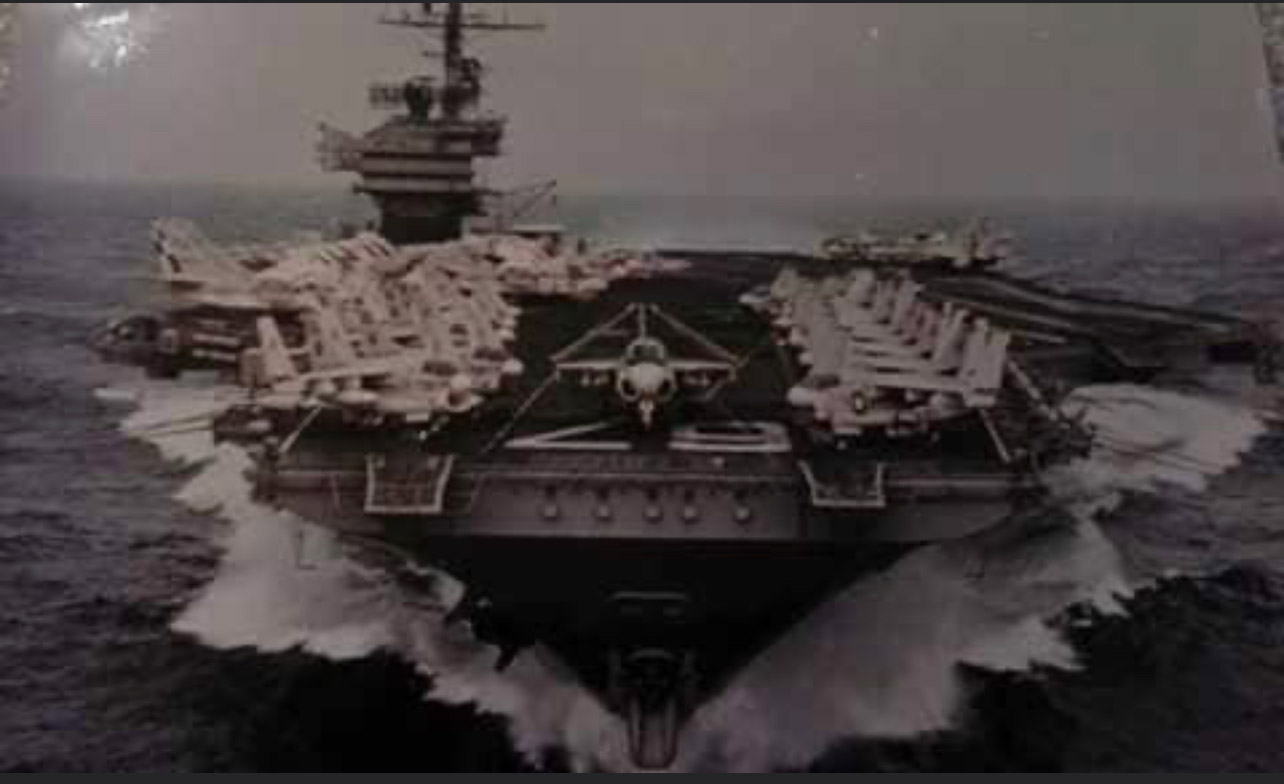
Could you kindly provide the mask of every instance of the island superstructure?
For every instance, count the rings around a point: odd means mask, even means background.
[[[369,92],[372,106],[395,114],[385,124],[359,137],[323,124],[319,158],[327,170],[358,174],[357,190],[372,197],[380,213],[379,233],[397,245],[457,240],[465,234],[469,219],[483,215],[485,202],[491,191],[478,179],[478,162],[501,155],[507,126],[506,119],[483,109],[485,66],[466,49],[467,35],[478,32],[535,31],[543,29],[539,24],[518,22],[481,11],[468,10],[464,3],[406,4],[401,12],[388,12],[381,23],[418,32],[441,32],[441,75],[418,75],[399,83],[374,84]]]

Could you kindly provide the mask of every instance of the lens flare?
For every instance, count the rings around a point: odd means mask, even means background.
[[[79,61],[98,71],[117,69],[135,62],[146,55],[151,41],[159,27],[159,4],[83,3],[71,3],[70,8],[70,22],[67,34],[67,45]]]

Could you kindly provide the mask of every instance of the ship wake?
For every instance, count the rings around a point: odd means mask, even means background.
[[[763,655],[691,721],[678,772],[763,772],[806,767],[850,740],[905,740],[948,731],[966,721],[968,698],[962,667],[1009,672],[1076,668],[1076,654],[1054,627],[1070,608],[1089,605],[1103,612],[1119,612],[1131,588],[1125,559],[1096,524],[1132,493],[1157,493],[1170,486],[1201,491],[1212,478],[1235,467],[1263,430],[1253,416],[1224,405],[1131,386],[1083,390],[1071,398],[1068,410],[1098,430],[1099,446],[1092,456],[1052,476],[1060,506],[967,541],[921,549],[886,573],[858,583],[829,602]],[[251,648],[271,653],[299,650],[343,662],[387,650],[411,660],[432,683],[430,700],[470,706],[508,719],[516,747],[538,766],[551,751],[561,753],[577,771],[630,771],[625,728],[550,657],[536,650],[502,674],[495,669],[498,653],[444,623],[444,610],[459,593],[449,580],[429,581],[438,595],[411,594],[383,571],[360,564],[339,545],[289,516],[254,504],[244,473],[249,461],[236,450],[216,447],[207,433],[165,429],[165,422],[196,422],[222,402],[219,393],[155,385],[103,396],[117,403],[127,398],[138,407],[124,430],[157,445],[167,457],[199,468],[178,497],[184,504],[228,520],[222,564],[213,580],[176,621],[175,629],[217,649]]]

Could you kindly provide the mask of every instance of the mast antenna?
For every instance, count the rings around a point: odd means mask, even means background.
[[[404,4],[399,13],[386,13],[381,22],[386,26],[441,33],[442,50],[439,56],[443,62],[444,80],[440,94],[443,115],[448,119],[457,119],[480,100],[482,89],[483,67],[481,61],[467,53],[467,35],[472,32],[542,31],[546,27],[543,23],[515,21],[505,12],[499,17],[485,10],[469,10],[467,6],[476,4],[452,2],[436,3]],[[425,52],[426,56],[437,55]]]
[[[469,52],[469,33],[544,30],[544,24],[512,20],[506,13],[481,10],[479,3],[440,3],[394,4],[385,7],[381,20],[384,25],[441,35],[426,57],[443,62],[441,74],[416,74],[400,81],[371,85],[370,104],[393,115],[385,124],[359,137],[323,125],[320,158],[325,169],[359,174],[358,191],[372,197],[380,211],[380,231],[393,242],[402,245],[446,241],[465,236],[469,220],[485,216],[491,191],[479,178],[477,163],[500,156],[507,125],[504,117],[482,112],[483,82],[486,70],[481,59]]]

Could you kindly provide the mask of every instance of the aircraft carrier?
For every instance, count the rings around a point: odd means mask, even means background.
[[[343,537],[357,556],[400,563],[409,583],[437,569],[469,587],[450,617],[498,648],[501,668],[534,644],[553,652],[626,722],[635,763],[659,771],[675,761],[684,723],[742,667],[838,590],[926,544],[970,537],[1049,502],[1043,476],[1092,449],[1093,433],[1059,408],[1063,396],[1086,383],[1145,380],[1224,362],[1268,380],[1276,355],[1263,329],[1231,317],[1096,299],[1037,287],[994,268],[1003,255],[992,242],[830,240],[819,254],[596,249],[553,228],[524,229],[498,219],[474,173],[477,160],[499,154],[505,123],[481,109],[483,66],[466,51],[469,32],[536,29],[458,3],[414,5],[384,22],[441,35],[443,73],[375,87],[371,98],[394,118],[360,138],[326,127],[321,151],[327,167],[355,173],[383,216],[378,231],[311,245],[220,246],[183,221],[157,223],[156,256],[174,308],[109,325],[96,339],[103,356],[164,377],[212,371],[246,389],[244,398],[210,423],[218,437],[249,450],[258,498]]]

